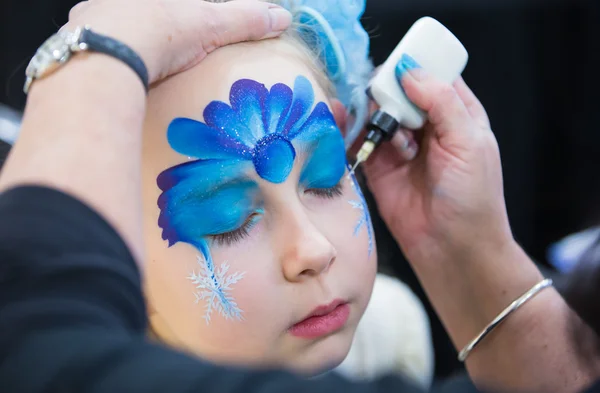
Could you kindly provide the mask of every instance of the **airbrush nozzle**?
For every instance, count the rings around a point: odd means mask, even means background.
[[[361,162],[360,160],[357,160],[353,167],[351,169],[347,177],[349,180],[354,175],[357,168]]]
[[[354,176],[355,171],[360,164],[368,160],[371,154],[374,150],[376,146],[376,143],[370,140],[366,140],[363,144],[357,155],[356,161],[349,174],[348,177]]]
[[[360,149],[356,157],[356,162],[349,175],[352,176],[355,170],[361,163],[366,162],[376,148],[385,140],[389,140],[398,128],[398,121],[389,115],[379,110],[373,114],[367,126],[368,132]]]

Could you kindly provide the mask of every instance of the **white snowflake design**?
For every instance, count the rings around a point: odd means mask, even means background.
[[[373,249],[373,231],[371,219],[367,204],[363,194],[354,175],[352,175],[351,179],[351,183],[354,191],[359,198],[359,200],[351,200],[347,202],[354,208],[361,211],[360,216],[354,230],[354,236],[358,235],[363,226],[367,226],[368,238],[368,253],[370,257]]]
[[[206,308],[204,318],[208,326],[211,321],[213,311],[217,310],[219,314],[227,320],[243,320],[242,311],[239,307],[231,294],[232,286],[244,277],[245,272],[236,272],[227,276],[230,267],[228,263],[223,262],[217,270],[209,254],[207,258],[198,257],[198,263],[202,268],[200,272],[192,272],[188,278],[195,286],[198,291],[194,292],[196,299],[196,303],[206,302]]]

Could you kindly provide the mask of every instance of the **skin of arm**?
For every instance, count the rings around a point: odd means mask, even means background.
[[[51,187],[68,193],[99,211],[122,235],[137,260],[142,260],[140,168],[142,123],[145,111],[145,93],[142,85],[135,74],[123,63],[108,56],[97,54],[85,55],[76,57],[54,74],[34,83],[30,92],[19,139],[12,150],[3,170],[0,185],[1,190],[24,184],[33,184]]]
[[[578,392],[597,379],[598,362],[582,356],[572,339],[573,321],[578,322],[583,330],[589,330],[568,306],[555,289],[549,288],[542,291],[514,312],[473,350],[466,361],[467,371],[480,388],[493,391],[540,392]],[[543,279],[541,273],[515,241],[499,249],[472,249],[456,259],[437,257],[435,273],[430,259],[426,264],[419,261],[414,264],[416,272],[441,319],[459,351],[469,342],[509,304]]]

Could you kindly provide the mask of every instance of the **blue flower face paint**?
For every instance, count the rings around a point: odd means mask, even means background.
[[[230,92],[231,105],[218,101],[211,102],[204,111],[205,123],[183,118],[175,119],[168,128],[168,140],[173,149],[182,154],[204,160],[219,160],[251,162],[256,172],[260,177],[273,183],[281,183],[286,180],[293,167],[296,156],[296,148],[314,148],[324,138],[330,136],[329,143],[337,155],[335,158],[344,157],[341,161],[328,160],[341,175],[345,172],[345,151],[343,145],[339,146],[341,138],[340,132],[335,123],[333,116],[324,102],[317,103],[313,111],[314,94],[311,84],[306,78],[300,76],[296,79],[293,91],[285,84],[275,84],[270,91],[262,84],[251,80],[243,79],[234,83]]]
[[[239,80],[231,86],[229,104],[214,100],[203,110],[204,122],[186,118],[176,118],[169,126],[167,136],[170,146],[179,153],[197,159],[168,169],[159,175],[157,183],[162,192],[157,203],[161,211],[159,219],[163,239],[168,241],[170,247],[180,241],[194,246],[204,255],[201,261],[202,271],[189,277],[199,290],[196,295],[197,301],[207,301],[206,317],[207,323],[214,309],[227,319],[241,319],[242,312],[230,294],[233,285],[243,277],[243,272],[227,276],[229,266],[224,264],[217,270],[210,254],[209,243],[211,237],[233,231],[243,226],[251,215],[262,216],[263,206],[259,186],[252,178],[253,170],[260,178],[276,184],[285,182],[292,170],[299,151],[305,158],[300,177],[300,185],[304,188],[331,188],[337,185],[345,173],[346,161],[343,139],[332,115],[324,101],[314,105],[314,90],[306,78],[298,76],[293,89],[283,84],[274,84],[269,91],[263,84],[247,79]]]
[[[371,219],[367,204],[363,194],[354,175],[352,175],[351,180],[352,186],[354,191],[360,199],[348,201],[350,205],[354,208],[359,210],[361,214],[355,227],[354,232],[354,236],[358,235],[363,226],[366,226],[368,235],[368,253],[370,257],[373,249],[373,231]]]

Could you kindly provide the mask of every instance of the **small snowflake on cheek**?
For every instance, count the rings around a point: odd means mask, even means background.
[[[373,232],[371,219],[367,204],[363,194],[354,175],[352,175],[351,181],[352,187],[359,200],[351,200],[347,202],[355,209],[360,210],[360,215],[356,225],[354,229],[354,236],[358,235],[363,226],[367,226],[368,240],[368,253],[370,257],[373,249]]]
[[[230,266],[226,263],[222,263],[220,268],[216,269],[210,255],[206,258],[198,257],[198,263],[202,269],[199,273],[194,272],[188,277],[199,291],[195,292],[196,303],[202,302],[206,302],[206,309],[204,318],[208,326],[210,322],[213,311],[215,310],[227,320],[243,320],[242,311],[239,307],[231,294],[232,286],[244,277],[245,272],[236,272],[228,275]]]

